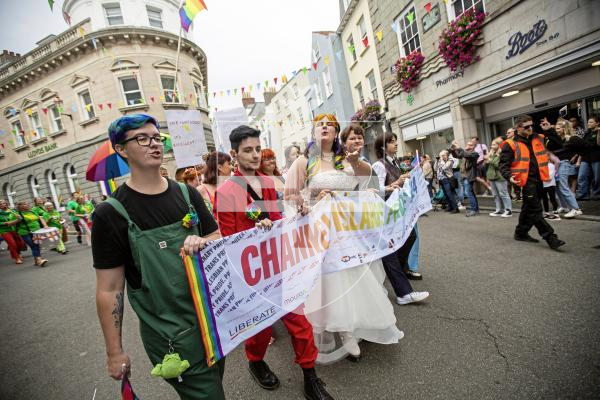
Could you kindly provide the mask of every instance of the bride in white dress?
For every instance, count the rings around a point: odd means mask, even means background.
[[[332,363],[350,355],[356,359],[361,355],[358,343],[361,339],[382,344],[397,343],[404,333],[397,328],[393,307],[387,296],[387,292],[383,286],[385,275],[381,261],[377,260],[371,263],[321,276],[305,304],[305,313],[312,325],[316,344],[319,350],[317,361],[322,364]],[[310,144],[306,155],[298,158],[291,166],[285,183],[285,198],[288,205],[288,210],[303,206],[308,201],[318,201],[330,195],[332,191],[353,191],[365,186],[372,173],[369,164],[359,159],[359,151],[344,156],[337,138],[339,131],[339,125],[333,115],[321,114],[315,118],[314,135],[314,142]]]

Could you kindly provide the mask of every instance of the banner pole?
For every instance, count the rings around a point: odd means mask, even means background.
[[[182,35],[183,28],[180,21],[180,29],[179,33],[177,50],[176,57],[174,81],[174,89],[177,94],[179,100],[182,101],[181,93],[182,89],[181,83],[179,80],[179,72],[178,74],[179,65],[180,53],[181,49]],[[179,11],[183,6],[185,0],[181,0],[180,2]],[[178,86],[180,90],[177,91]]]

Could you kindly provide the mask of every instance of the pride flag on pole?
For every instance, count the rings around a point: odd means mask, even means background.
[[[179,11],[182,28],[187,32],[188,32],[193,20],[198,13],[203,10],[208,10],[203,0],[185,0],[183,5]]]

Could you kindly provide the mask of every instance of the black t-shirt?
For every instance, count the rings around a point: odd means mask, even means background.
[[[141,274],[135,267],[128,238],[128,222],[110,204],[103,202],[98,205],[94,212],[92,230],[92,250],[95,269],[109,269],[125,265],[125,277],[130,286],[135,289],[141,287]],[[142,230],[147,230],[169,225],[182,220],[190,210],[177,181],[168,180],[169,185],[166,191],[160,194],[150,195],[139,193],[124,184],[119,187],[113,195],[126,209],[132,221]],[[188,190],[191,203],[199,217],[199,231],[201,236],[205,236],[217,230],[217,225],[212,215],[208,210],[199,192],[194,188],[188,185]]]

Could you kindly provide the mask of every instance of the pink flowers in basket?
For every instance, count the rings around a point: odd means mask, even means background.
[[[480,36],[482,31],[483,22],[485,18],[485,13],[471,9],[463,14],[449,25],[441,34],[438,49],[441,56],[453,72],[460,69],[463,69],[474,62],[479,61],[480,57],[475,55],[476,47],[476,43]]]
[[[424,57],[419,50],[411,52],[407,57],[401,57],[396,63],[394,67],[396,72],[396,79],[401,86],[403,91],[410,93],[412,89],[418,85],[420,74],[424,61]]]

